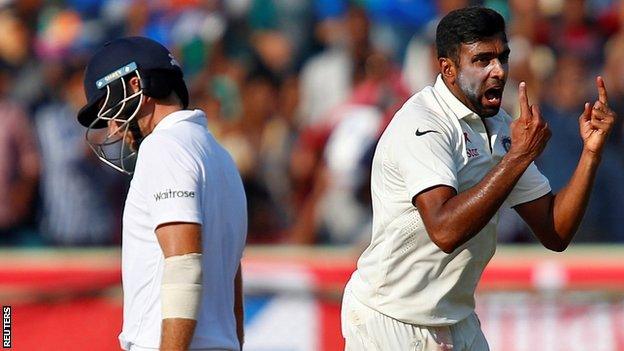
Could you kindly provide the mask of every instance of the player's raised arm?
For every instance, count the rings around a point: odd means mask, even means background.
[[[598,98],[593,105],[586,103],[579,119],[580,131],[584,146],[579,162],[567,185],[558,193],[554,196],[548,195],[530,202],[516,206],[516,210],[529,225],[535,234],[545,247],[557,251],[562,251],[568,246],[579,226],[587,206],[592,187],[605,142],[615,122],[616,114],[609,108],[607,93],[602,77],[597,77],[596,82]]]
[[[542,120],[538,106],[530,106],[528,100],[526,92],[526,83],[522,82],[519,88],[519,99],[521,106],[521,117],[511,124],[512,148],[496,167],[495,165],[479,183],[466,191],[458,193],[453,188],[446,186],[439,186],[423,191],[414,198],[414,204],[418,209],[432,241],[448,254],[478,233],[489,221],[500,207],[531,162],[541,153],[550,137],[550,133],[547,124]]]

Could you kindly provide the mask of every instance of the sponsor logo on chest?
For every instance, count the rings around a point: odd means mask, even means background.
[[[153,194],[155,201],[166,200],[164,199],[183,198],[194,198],[195,196],[195,191],[177,190],[168,189],[163,191]]]
[[[476,157],[480,155],[478,149],[479,148],[475,148],[469,147],[472,142],[469,137],[468,134],[468,132],[463,132],[464,140],[465,138],[466,148],[466,153],[469,159],[470,158]]]

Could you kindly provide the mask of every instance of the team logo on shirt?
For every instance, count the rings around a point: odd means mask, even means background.
[[[480,155],[478,149],[479,148],[472,148],[467,146],[469,145],[466,145],[466,154],[469,159],[472,158],[476,157]],[[468,132],[463,132],[464,139],[466,143],[472,143],[468,135]]]
[[[507,152],[510,150],[511,144],[511,138],[508,136],[503,136],[503,137],[501,140],[502,145],[506,152]]]
[[[193,191],[175,190],[167,189],[167,190],[159,192],[154,194],[155,201],[158,201],[166,199],[181,198],[194,198],[195,196],[195,192]]]

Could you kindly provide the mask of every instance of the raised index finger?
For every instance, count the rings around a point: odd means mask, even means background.
[[[525,119],[523,120],[529,119],[531,115],[531,111],[529,105],[526,89],[526,83],[524,82],[520,82],[519,87],[519,96],[520,114],[520,118],[518,119]]]
[[[607,93],[605,85],[604,80],[601,76],[597,76],[596,80],[596,84],[598,91],[598,100],[604,104],[607,104],[608,100]]]

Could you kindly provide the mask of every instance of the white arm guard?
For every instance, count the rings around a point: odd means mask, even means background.
[[[162,280],[161,294],[162,310],[162,319],[171,318],[183,318],[196,320],[201,298],[202,286],[202,273],[201,260],[202,254],[198,253],[191,253],[183,255],[167,257],[164,261],[164,270]]]

